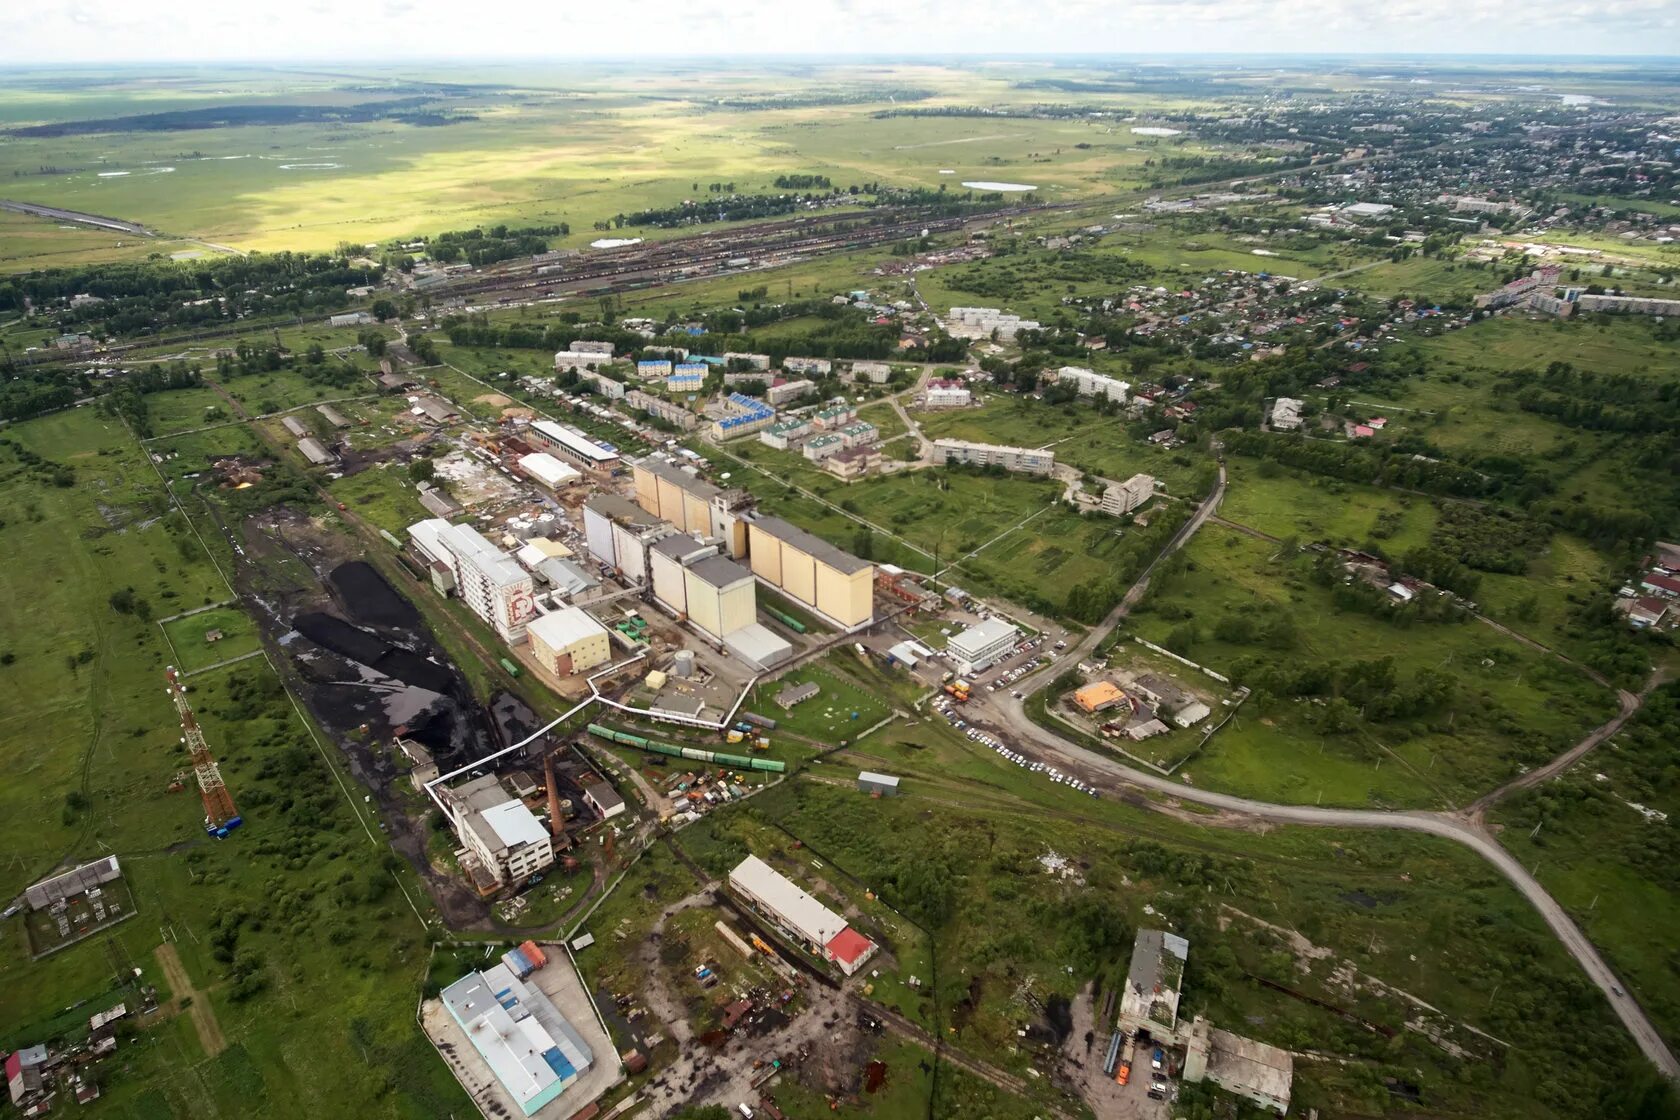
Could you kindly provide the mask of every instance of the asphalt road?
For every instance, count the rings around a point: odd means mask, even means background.
[[[1053,674],[1038,674],[1017,701],[1010,692],[977,693],[969,710],[974,718],[1006,727],[1022,749],[1035,748],[1039,757],[1079,773],[1094,785],[1125,786],[1157,792],[1247,818],[1275,823],[1355,829],[1385,829],[1432,834],[1466,845],[1494,867],[1521,892],[1601,991],[1647,1058],[1669,1078],[1680,1078],[1680,1064],[1642,1009],[1573,920],[1526,869],[1479,825],[1479,817],[1434,812],[1359,810],[1268,803],[1193,787],[1176,780],[1127,766],[1112,757],[1090,751],[1031,721],[1023,707]],[[1086,658],[1142,597],[1157,564],[1178,549],[1216,512],[1227,482],[1222,464],[1217,485],[1191,518],[1103,622],[1068,650],[1066,657],[1072,664]],[[1535,780],[1557,773],[1608,737],[1637,709],[1639,698],[1623,693],[1621,713],[1536,774]],[[1503,787],[1483,801],[1496,798],[1511,787]]]

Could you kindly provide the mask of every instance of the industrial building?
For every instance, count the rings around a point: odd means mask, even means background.
[[[608,630],[580,607],[569,606],[537,617],[527,628],[533,656],[542,667],[557,677],[571,676],[607,662],[610,656]]]
[[[728,884],[740,897],[773,923],[782,933],[816,956],[836,963],[847,976],[854,974],[876,951],[874,943],[849,928],[845,920],[756,856],[750,855],[731,871]]]
[[[1113,682],[1105,679],[1096,681],[1080,688],[1074,694],[1075,703],[1087,713],[1095,714],[1117,705],[1125,699],[1125,693]]]
[[[592,497],[582,506],[586,548],[597,561],[633,582],[646,583],[649,579],[648,550],[654,542],[678,531],[670,523],[646,511],[635,503],[617,494],[607,493]]]
[[[334,428],[343,429],[352,427],[352,422],[340,412],[328,404],[317,405],[317,410]]]
[[[583,800],[605,820],[618,816],[626,811],[626,804],[620,794],[605,780],[589,782],[583,789]]]
[[[581,472],[547,453],[539,452],[520,457],[517,462],[519,469],[549,491],[556,491],[584,477]]]
[[[719,553],[717,543],[678,534],[657,541],[648,552],[655,600],[739,657],[763,670],[776,666],[792,656],[792,645],[756,621],[756,584],[751,571]]]
[[[1133,1031],[1144,1027],[1159,1039],[1176,1041],[1178,1006],[1188,952],[1188,941],[1179,935],[1159,930],[1140,930],[1137,934],[1120,1004],[1120,1022],[1122,1029]]]
[[[532,1116],[560,1095],[594,1065],[594,1056],[586,1042],[543,993],[517,976],[505,960],[482,972],[472,971],[441,991],[441,1002],[525,1116]]]
[[[447,424],[459,418],[459,411],[452,405],[436,398],[428,397],[415,398],[410,411],[411,415],[424,418],[438,424]]]
[[[1020,641],[1020,631],[1018,627],[1001,619],[991,618],[950,637],[946,650],[955,662],[957,672],[964,677],[982,671],[1008,656]]]
[[[491,774],[442,791],[439,798],[448,809],[451,824],[462,847],[462,866],[482,894],[490,894],[505,886],[515,885],[554,864],[552,835],[518,797],[514,796],[496,775]]]
[[[1099,507],[1102,512],[1114,516],[1129,514],[1149,501],[1155,494],[1156,480],[1147,474],[1139,473],[1122,483],[1111,483],[1106,487]]]
[[[756,577],[844,628],[851,629],[873,622],[873,565],[839,549],[778,517],[761,517],[748,522],[750,570]]]
[[[300,453],[313,465],[326,465],[336,461],[336,455],[317,439],[313,437],[307,437],[298,441],[297,447]]]
[[[938,465],[963,464],[983,466],[997,465],[1008,471],[1041,475],[1050,475],[1055,469],[1055,455],[1052,451],[971,442],[953,439],[935,440],[933,462]]]
[[[525,628],[534,613],[532,576],[512,557],[502,552],[470,525],[453,525],[438,517],[409,526],[408,535],[416,550],[433,570],[433,585],[445,594],[455,591],[476,615],[491,626],[509,645],[524,641]]]
[[[1274,431],[1293,431],[1301,428],[1303,400],[1285,397],[1279,397],[1274,402],[1270,417],[1270,426]]]
[[[650,547],[648,557],[652,592],[656,601],[681,619],[688,615],[687,587],[684,572],[688,565],[718,555],[719,547],[715,541],[705,541],[685,533],[674,533],[655,542]]]
[[[751,495],[743,489],[723,489],[700,478],[694,473],[658,456],[648,456],[632,464],[636,502],[646,512],[670,522],[681,531],[721,540],[727,555],[738,558],[746,553],[747,537],[743,515],[752,505]]]
[[[532,423],[526,431],[527,441],[539,450],[550,452],[584,470],[610,472],[618,465],[619,456],[615,450],[601,444],[580,431],[551,421],[540,420]]]
[[[25,900],[31,910],[38,911],[49,907],[63,900],[87,893],[121,877],[121,871],[117,856],[109,856],[37,882],[26,889]]]
[[[1293,1070],[1293,1057],[1289,1051],[1211,1027],[1206,1019],[1196,1016],[1189,1031],[1183,1077],[1188,1082],[1208,1081],[1264,1109],[1285,1115],[1289,1107]]]
[[[301,420],[294,416],[289,415],[282,418],[281,424],[292,436],[301,438],[310,435],[310,430]]]
[[[1096,396],[1120,403],[1126,403],[1130,387],[1128,382],[1082,367],[1066,366],[1057,370],[1056,379],[1059,384],[1073,386],[1081,396]]]
[[[896,795],[899,791],[900,779],[894,776],[868,771],[861,771],[858,776],[857,782],[859,791],[883,797]]]

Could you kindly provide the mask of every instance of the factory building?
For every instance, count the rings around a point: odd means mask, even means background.
[[[760,517],[748,523],[750,563],[753,575],[843,628],[850,629],[873,622],[873,592],[874,566],[777,517]]]
[[[982,671],[1008,656],[1020,641],[1020,631],[1018,627],[1001,619],[993,618],[986,620],[951,637],[947,645],[947,651],[954,660],[959,675],[966,676]]]
[[[1057,383],[1074,387],[1081,396],[1098,396],[1123,404],[1127,399],[1130,387],[1128,382],[1082,367],[1065,366],[1056,371]]]
[[[681,531],[722,540],[726,553],[737,558],[745,554],[747,544],[745,523],[741,516],[751,505],[751,497],[746,491],[738,489],[725,490],[660,457],[648,456],[632,464],[636,501],[647,512],[670,522]]]
[[[411,525],[407,532],[417,552],[434,568],[433,584],[446,595],[451,589],[510,645],[524,641],[526,626],[534,614],[532,576],[512,557],[502,552],[470,525],[452,525],[439,517]]]
[[[1113,516],[1128,514],[1145,504],[1154,496],[1156,480],[1150,475],[1138,473],[1122,483],[1110,483],[1106,488],[1100,504],[1101,511]]]
[[[814,955],[837,964],[846,975],[852,975],[875,953],[876,945],[849,927],[845,920],[756,856],[749,855],[730,872],[729,886],[745,901],[776,926],[779,931]]]
[[[933,461],[940,466],[953,463],[984,466],[995,465],[1012,472],[1048,475],[1054,471],[1055,457],[1054,452],[1001,445],[985,444],[952,439],[935,440]]]
[[[1158,1039],[1176,1041],[1178,1005],[1188,951],[1188,941],[1181,936],[1160,930],[1140,930],[1137,934],[1121,1000],[1119,1025],[1126,1030],[1148,1029]]]
[[[647,512],[636,504],[617,494],[607,493],[594,496],[583,505],[583,517],[586,548],[596,560],[632,582],[646,583],[649,579],[648,550],[654,542],[677,531],[670,523]]]
[[[593,1066],[594,1056],[586,1042],[540,990],[521,979],[505,962],[487,970],[470,972],[440,992],[443,1005],[525,1116],[532,1116],[559,1096]]]
[[[576,429],[550,421],[540,420],[532,423],[525,431],[525,439],[539,451],[549,452],[584,470],[610,472],[619,464],[619,456],[615,450],[596,441]]]
[[[513,795],[496,775],[492,774],[440,791],[440,799],[448,811],[455,832],[464,850],[463,865],[482,892],[520,883],[555,863],[551,834],[519,798]]]
[[[1289,1108],[1294,1060],[1289,1051],[1211,1027],[1206,1019],[1196,1016],[1190,1028],[1183,1074],[1184,1081],[1194,1083],[1206,1080],[1233,1094],[1244,1098],[1260,1108],[1285,1115]]]
[[[688,565],[719,554],[716,542],[705,542],[685,533],[675,533],[652,544],[648,555],[652,589],[655,600],[678,617],[686,617],[689,613],[685,570]]]
[[[563,678],[585,672],[608,661],[611,652],[607,629],[581,608],[570,606],[539,616],[527,626],[532,654],[540,665],[555,676]]]
[[[557,491],[582,478],[581,472],[549,454],[540,452],[523,456],[517,461],[518,469],[549,491]]]
[[[722,641],[735,632],[756,622],[756,602],[755,585],[751,572],[727,557],[713,555],[687,565],[683,571],[688,618],[697,627],[716,640]]]

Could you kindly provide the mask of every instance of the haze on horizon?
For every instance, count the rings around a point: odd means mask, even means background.
[[[530,59],[555,64],[632,57],[870,56],[918,54],[1221,53],[1449,54],[1645,56],[1680,45],[1680,0],[1612,0],[1531,6],[1520,10],[1486,0],[1141,0],[1124,5],[1101,0],[964,0],[732,0],[626,0],[618,4],[490,0],[468,7],[439,0],[381,0],[360,8],[318,0],[251,0],[235,5],[203,0],[59,0],[0,10],[0,66],[70,63],[269,62],[339,59],[443,60]]]

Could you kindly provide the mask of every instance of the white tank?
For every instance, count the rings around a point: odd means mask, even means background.
[[[693,676],[695,663],[693,651],[685,649],[675,652],[673,663],[673,673],[678,677],[686,679]]]

